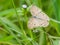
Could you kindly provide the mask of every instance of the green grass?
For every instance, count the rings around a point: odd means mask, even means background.
[[[19,1],[15,0],[0,0],[0,9],[1,7],[0,12],[0,45],[60,45],[59,43],[60,41],[60,1],[58,0],[17,0]],[[50,23],[48,27],[44,28],[40,28],[40,27],[33,29],[29,29],[27,26],[27,24],[31,15],[29,11],[29,9],[32,4],[36,5],[37,6],[43,10],[50,18],[49,24]],[[25,3],[28,7],[25,9],[21,6],[24,5]],[[39,32],[32,32],[34,31],[38,30],[37,31]]]

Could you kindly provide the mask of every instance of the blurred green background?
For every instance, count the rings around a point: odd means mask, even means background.
[[[60,0],[0,0],[0,45],[60,45]],[[42,9],[50,18],[49,24],[50,23],[48,27],[44,28],[40,28],[40,27],[33,29],[28,29],[27,25],[28,21],[31,16],[31,13],[29,11],[29,6],[31,6],[33,4]],[[21,6],[26,5],[27,7],[28,8],[24,8]]]

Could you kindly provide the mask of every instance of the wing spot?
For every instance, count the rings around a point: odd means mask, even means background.
[[[35,23],[34,25],[36,25]]]

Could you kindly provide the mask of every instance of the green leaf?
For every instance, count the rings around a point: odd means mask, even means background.
[[[46,38],[46,34],[45,33],[41,31],[40,34],[39,41],[39,45],[47,45]]]

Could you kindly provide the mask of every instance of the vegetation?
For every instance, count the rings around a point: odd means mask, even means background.
[[[0,0],[0,45],[60,45],[60,0]],[[50,23],[48,27],[44,28],[40,28],[40,27],[33,29],[29,29],[27,26],[28,21],[31,16],[31,13],[29,11],[29,7],[33,4],[37,6],[43,10],[50,18],[50,22],[48,23]],[[21,6],[26,5],[27,5],[27,8],[24,8]]]

